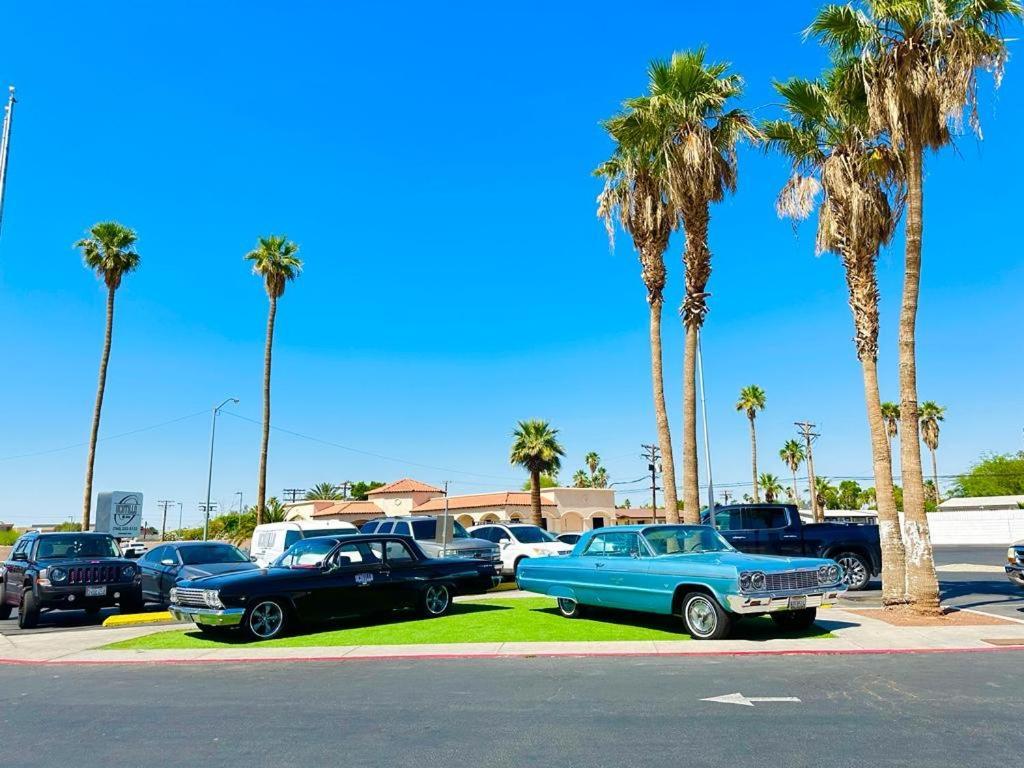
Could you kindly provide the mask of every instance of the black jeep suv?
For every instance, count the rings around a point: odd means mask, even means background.
[[[50,533],[28,532],[17,540],[7,561],[0,565],[0,620],[9,618],[13,608],[18,606],[18,623],[20,628],[31,628],[37,625],[41,609],[60,610],[83,609],[90,614],[98,613],[104,607],[118,604],[123,614],[142,610],[141,573],[138,565],[123,557],[114,537],[103,533]]]

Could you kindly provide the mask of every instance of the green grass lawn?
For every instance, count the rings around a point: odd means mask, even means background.
[[[305,632],[270,641],[245,643],[252,646],[283,647],[468,643],[582,641],[690,640],[680,619],[653,615],[606,611],[595,612],[585,619],[566,619],[558,614],[553,600],[546,598],[503,598],[454,604],[451,614],[441,618],[427,619],[397,615],[394,620],[383,623],[352,622],[333,626],[325,631]],[[196,629],[175,631],[166,631],[108,645],[105,649],[164,649],[213,648],[243,644],[239,638],[209,639]],[[734,631],[734,638],[755,640],[782,637],[832,637],[826,631],[817,627],[803,633],[783,633],[767,618],[741,620]]]

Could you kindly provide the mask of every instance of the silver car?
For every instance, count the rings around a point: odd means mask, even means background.
[[[409,536],[414,539],[425,554],[430,558],[451,557],[463,557],[483,559],[492,563],[500,570],[502,566],[500,550],[497,545],[489,541],[471,537],[464,527],[452,518],[448,518],[452,529],[452,539],[445,544],[437,540],[439,516],[409,515],[411,516],[379,518],[366,523],[359,529],[362,534],[391,534]]]
[[[1009,580],[1019,586],[1024,587],[1024,539],[1011,545],[1007,551],[1007,562],[1004,567]]]

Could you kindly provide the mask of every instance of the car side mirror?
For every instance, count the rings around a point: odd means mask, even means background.
[[[12,555],[12,560],[19,561],[27,561],[27,553],[23,552],[19,552]]]
[[[160,561],[161,566],[173,566],[177,564],[173,559],[166,558]]]
[[[255,563],[257,560],[256,556],[254,555],[250,555],[249,557],[249,561]]]
[[[499,545],[501,548],[505,548],[511,544],[511,540],[508,538],[504,538],[500,540],[499,541]]]

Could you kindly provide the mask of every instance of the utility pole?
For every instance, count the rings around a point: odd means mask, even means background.
[[[729,503],[730,498],[732,497],[732,493],[727,489],[723,491],[723,497],[726,505],[730,504]]]
[[[340,483],[339,482],[338,487],[341,491],[343,496],[343,500],[348,500],[348,493],[349,489],[352,485],[351,481],[344,481]]]
[[[657,464],[660,458],[660,449],[658,445],[652,444],[642,444],[643,453],[640,456],[648,461],[648,469],[651,473],[652,517],[654,523],[657,523]],[[666,520],[668,511],[666,510]]]
[[[0,135],[0,225],[2,220],[6,183],[10,139],[15,99],[15,89],[12,84],[9,88],[9,98],[5,110],[5,114],[2,131]]]
[[[297,499],[300,494],[305,494],[305,489],[293,488],[287,488],[283,490],[282,495],[286,497],[290,496],[289,502],[294,503]]]
[[[449,510],[448,503],[448,490],[449,480],[444,480],[444,508],[443,517],[442,550],[442,557],[446,557],[446,549],[448,541]]]
[[[178,534],[180,537],[180,532],[182,528],[182,520],[183,506],[183,502],[177,502],[178,506],[179,515],[178,524]]]
[[[162,542],[166,540],[166,529],[167,509],[175,503],[173,500],[161,500],[157,502],[162,511],[162,519],[160,541]]]
[[[820,522],[823,517],[819,513],[816,484],[814,470],[812,448],[813,441],[821,435],[812,431],[816,425],[809,422],[794,422],[795,426],[799,429],[805,441],[806,449],[806,457],[810,490],[812,515],[815,522]]]

